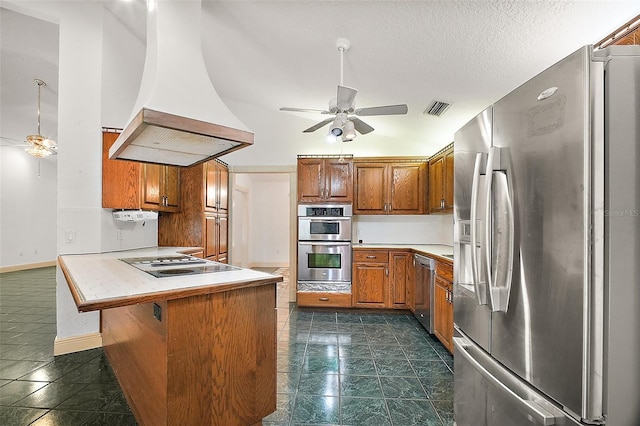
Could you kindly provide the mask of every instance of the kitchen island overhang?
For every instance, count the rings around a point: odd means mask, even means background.
[[[101,328],[104,350],[134,414],[139,424],[158,425],[210,424],[215,425],[255,425],[276,409],[276,285],[283,277],[245,269],[158,279],[119,260],[124,257],[176,254],[188,252],[186,248],[160,247],[108,253],[60,256],[58,260],[79,311],[101,311]]]

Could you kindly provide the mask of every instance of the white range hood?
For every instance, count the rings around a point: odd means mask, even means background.
[[[109,151],[109,158],[182,166],[189,166],[253,144],[254,135],[227,107],[218,95],[209,78],[202,53],[201,32],[201,0],[156,0],[149,2],[147,29],[147,52],[140,91],[129,123]]]

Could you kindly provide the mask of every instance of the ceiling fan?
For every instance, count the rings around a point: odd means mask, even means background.
[[[357,116],[396,115],[406,114],[408,109],[406,104],[381,106],[364,108],[355,108],[356,89],[344,86],[343,81],[343,60],[344,52],[350,48],[350,42],[340,37],[337,41],[337,46],[340,53],[340,83],[337,89],[337,96],[329,102],[329,108],[325,110],[309,109],[285,107],[280,108],[281,111],[304,112],[308,112],[324,114],[329,114],[335,116],[326,119],[303,131],[305,133],[313,132],[332,122],[327,139],[334,142],[339,137],[345,142],[352,141],[356,136],[356,131],[361,134],[367,134],[375,129]]]
[[[40,132],[40,106],[41,88],[47,84],[44,81],[39,79],[34,79],[34,83],[38,86],[37,120],[37,134],[26,136],[26,145],[22,141],[18,141],[14,139],[3,137],[0,138],[11,143],[9,146],[26,146],[25,151],[36,158],[43,158],[57,153],[57,146],[56,142],[41,135]],[[21,144],[16,144],[11,142],[18,142]]]

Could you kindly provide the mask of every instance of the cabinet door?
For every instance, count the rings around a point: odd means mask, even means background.
[[[218,257],[218,261],[223,263],[227,263],[228,253],[228,215],[219,215],[218,218]]]
[[[387,307],[388,293],[388,263],[354,263],[353,266],[352,276],[353,280],[352,284],[353,306],[358,307],[382,308]]]
[[[444,346],[451,350],[453,329],[452,328],[452,306],[449,301],[450,283],[441,277],[436,275],[435,279],[434,296],[434,333]]]
[[[298,179],[298,202],[315,202],[322,201],[322,193],[324,189],[323,159],[310,158],[312,159],[299,159],[297,167]]]
[[[390,259],[389,267],[390,271],[390,277],[389,281],[391,308],[404,309],[407,307],[407,289],[409,286],[409,282],[412,257],[410,253],[406,252],[390,252]]]
[[[443,191],[444,205],[445,210],[449,211],[453,211],[454,195],[454,151],[452,147],[445,155],[444,162],[444,181],[443,185],[444,189]]]
[[[180,168],[176,166],[163,166],[161,191],[165,198],[163,211],[177,211],[180,206]]]
[[[137,209],[141,207],[140,193],[141,163],[137,162],[121,160],[109,160],[108,153],[110,148],[120,135],[119,133],[111,132],[103,132],[102,175],[102,208],[125,209]]]
[[[158,210],[162,210],[163,204],[163,196],[161,193],[162,169],[163,166],[156,164],[142,164],[142,203],[144,208]]]
[[[354,214],[385,214],[387,209],[386,190],[387,185],[386,180],[386,165],[383,163],[356,163],[354,166],[355,179],[354,198]]]
[[[211,160],[205,164],[205,210],[209,211],[225,213],[228,211],[228,169],[223,165],[213,160]]]
[[[229,178],[228,169],[224,166],[218,163],[219,175],[219,180],[218,197],[219,201],[218,206],[218,211],[222,213],[228,213],[228,194]]]
[[[429,162],[429,212],[437,212],[442,209],[443,191],[443,181],[444,157],[441,156],[434,159]]]
[[[217,209],[218,198],[219,178],[218,180],[219,174],[216,161],[211,160],[205,163],[205,210],[212,211],[216,211]]]
[[[352,161],[348,161],[336,159],[326,159],[324,166],[325,180],[324,201],[351,203],[353,199],[353,165]]]
[[[388,214],[423,214],[425,211],[426,168],[424,164],[415,163],[413,164],[391,164],[389,167],[390,189],[390,197],[388,209]]]
[[[218,223],[216,215],[205,215],[205,250],[204,257],[213,260],[217,260],[218,250],[219,232]]]

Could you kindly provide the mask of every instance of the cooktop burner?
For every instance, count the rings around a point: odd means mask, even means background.
[[[183,275],[205,274],[224,271],[237,270],[242,269],[217,262],[185,255],[177,256],[146,257],[132,258],[126,258],[118,259],[132,266],[157,278],[171,277]]]

